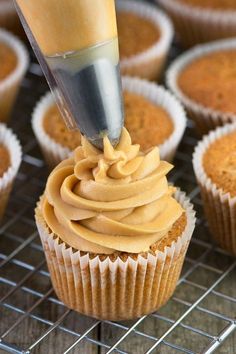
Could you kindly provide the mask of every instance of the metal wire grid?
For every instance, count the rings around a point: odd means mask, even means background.
[[[5,217],[0,228],[0,351],[16,353],[48,353],[50,347],[50,353],[160,353],[164,354],[173,353],[212,353],[231,334],[231,346],[221,347],[228,353],[229,347],[235,353],[234,345],[236,337],[232,332],[236,329],[236,261],[225,252],[212,244],[209,238],[207,227],[202,214],[202,204],[192,171],[191,156],[196,141],[190,124],[175,160],[175,171],[171,176],[172,181],[186,191],[194,203],[198,213],[197,228],[189,249],[181,278],[173,298],[158,312],[134,321],[115,323],[108,321],[99,321],[82,316],[66,308],[56,297],[51,286],[49,274],[46,267],[43,252],[35,226],[33,216],[35,204],[43,190],[47,174],[47,169],[43,161],[30,127],[30,115],[34,104],[47,88],[38,64],[32,63],[22,88],[14,114],[12,128],[18,135],[24,148],[24,157]]]

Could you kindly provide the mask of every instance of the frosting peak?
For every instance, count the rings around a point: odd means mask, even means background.
[[[136,253],[148,251],[151,245],[166,235],[183,211],[181,207],[172,196],[174,189],[168,185],[166,174],[173,168],[168,162],[160,161],[158,147],[154,148],[145,154],[141,152],[139,145],[132,145],[130,136],[126,129],[123,130],[119,144],[114,149],[108,138],[104,137],[104,150],[100,151],[92,145],[82,136],[81,146],[76,149],[72,158],[65,160],[55,168],[49,176],[42,202],[42,212],[48,227],[66,243],[70,246],[80,250],[95,253],[109,254],[118,251]]]

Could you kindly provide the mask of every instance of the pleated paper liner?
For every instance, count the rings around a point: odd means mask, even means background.
[[[220,127],[206,135],[199,143],[196,148],[193,157],[193,164],[196,177],[201,190],[202,199],[205,213],[212,236],[221,247],[230,253],[236,256],[236,197],[231,197],[230,194],[217,187],[207,175],[204,169],[203,162],[203,158],[205,153],[212,143],[213,143],[220,138],[231,133],[231,132],[236,131],[236,123],[228,124],[223,127]]]
[[[83,314],[100,319],[113,320],[124,320],[133,319],[155,311],[165,304],[174,292],[181,271],[185,256],[195,225],[195,213],[192,205],[183,193],[178,190],[175,197],[186,211],[187,221],[185,229],[175,242],[169,247],[165,247],[164,252],[158,251],[154,254],[147,252],[145,256],[140,254],[135,257],[129,256],[124,259],[117,255],[114,260],[108,255],[101,257],[87,253],[74,250],[63,243],[57,236],[52,234],[45,224],[41,213],[39,204],[36,210],[36,220],[38,229],[44,249],[54,289],[59,299],[69,307]]]
[[[5,211],[11,190],[22,159],[22,150],[19,142],[16,136],[12,133],[11,129],[7,128],[4,124],[0,123],[0,144],[4,146],[8,151],[10,155],[10,165],[6,171],[0,179],[0,222]]]
[[[0,43],[4,43],[8,46],[13,50],[17,57],[17,63],[16,67],[12,72],[12,73],[8,75],[6,79],[0,81],[0,122],[8,122],[10,114],[14,104],[17,95],[19,90],[20,85],[28,67],[29,59],[27,51],[25,47],[22,42],[13,35],[5,30],[0,28]]]
[[[156,0],[168,14],[173,22],[182,44],[186,47],[191,47],[197,44],[236,36],[236,11],[208,9],[194,6],[177,0]]]
[[[118,11],[124,11],[133,13],[148,20],[156,26],[161,33],[159,40],[152,46],[143,52],[128,58],[122,59],[120,64],[122,74],[125,75],[134,76],[150,80],[154,80],[159,79],[166,61],[166,58],[170,48],[173,37],[173,27],[171,22],[167,15],[159,9],[150,4],[140,2],[131,0],[117,0],[116,3]]]
[[[204,106],[196,102],[190,98],[182,91],[178,85],[178,78],[183,69],[192,62],[199,58],[209,54],[210,53],[233,49],[236,50],[236,39],[229,39],[227,40],[223,40],[217,41],[203,45],[196,46],[196,47],[186,52],[176,59],[170,66],[167,72],[166,77],[166,82],[168,87],[181,102],[185,108],[189,117],[195,122],[196,128],[201,135],[206,133],[211,130],[219,126],[232,122],[236,121],[236,115],[234,114],[221,112]]]
[[[168,137],[164,143],[159,146],[160,150],[160,155],[163,160],[172,161],[176,151],[184,133],[186,126],[186,116],[183,108],[179,101],[169,92],[162,87],[148,81],[135,78],[123,77],[122,84],[124,90],[130,92],[138,94],[148,99],[154,104],[161,106],[168,114],[173,123],[174,129],[173,133]],[[45,160],[50,168],[55,167],[60,162],[69,156],[71,153],[70,149],[60,144],[51,138],[44,130],[43,121],[46,113],[55,103],[52,94],[49,92],[39,101],[34,110],[32,117],[32,128],[42,150]]]

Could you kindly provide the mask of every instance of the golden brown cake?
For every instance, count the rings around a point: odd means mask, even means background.
[[[226,113],[231,113],[236,114],[236,102],[235,98],[236,86],[236,49],[234,50],[225,50],[211,53],[195,59],[184,67],[180,73],[178,79],[178,85],[183,93],[192,100],[208,108]]]
[[[15,69],[17,65],[17,57],[15,53],[12,48],[10,48],[7,44],[3,43],[0,42],[0,81],[1,81],[7,78]]]
[[[225,193],[229,193],[232,198],[236,196],[236,132],[233,132],[222,137],[211,144],[205,152],[203,159],[203,163],[204,169],[208,177],[216,184],[217,188],[222,189]]]
[[[200,186],[204,209],[205,213],[212,236],[220,246],[230,253],[236,256],[236,167],[236,124],[232,123],[218,128],[212,131],[200,141],[193,156],[193,165],[197,180]]]
[[[18,93],[21,82],[24,76],[28,66],[28,55],[26,50],[24,46],[19,39],[18,39],[10,33],[3,29],[0,29],[0,122],[8,122],[10,115],[12,109],[15,102],[16,97]]]
[[[3,177],[4,173],[6,172],[9,167],[11,162],[10,160],[10,156],[8,150],[4,145],[0,143],[0,178]]]
[[[154,104],[142,96],[133,93],[125,92],[124,95],[125,121],[125,125],[130,132],[131,138],[135,144],[140,144],[143,151],[153,146],[162,144],[173,132],[174,128],[173,123],[167,112],[162,108]],[[78,132],[69,131],[66,127],[61,117],[61,115],[56,105],[54,105],[46,112],[44,120],[44,128],[46,133],[54,140],[58,143],[72,150],[74,150],[80,143],[80,133]]]
[[[140,54],[155,44],[160,38],[160,30],[153,23],[146,19],[131,12],[119,11],[117,14],[117,22],[119,39],[120,59],[128,58],[134,55]]]
[[[81,138],[80,132],[73,131],[69,130],[66,126],[59,110],[55,103],[54,105],[49,108],[45,114],[43,122],[43,127],[46,133],[55,141],[65,147],[68,147],[71,151],[75,149],[80,143]]]
[[[90,144],[85,138],[81,136],[81,145],[74,152],[72,157],[61,162],[51,173],[47,182],[45,191],[36,209],[36,221],[41,238],[55,291],[60,299],[69,307],[84,314],[102,319],[117,320],[132,319],[154,311],[167,302],[176,286],[194,226],[195,219],[189,203],[173,187],[168,185],[166,176],[172,167],[169,163],[160,160],[158,148],[154,148],[145,153],[141,152],[139,146],[132,144],[130,136],[126,129],[123,129],[120,141],[114,149],[106,136],[104,140],[104,150],[100,151]]]

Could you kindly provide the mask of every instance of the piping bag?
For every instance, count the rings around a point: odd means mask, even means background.
[[[32,46],[55,98],[66,124],[69,129],[75,130],[79,129],[88,139],[92,144],[101,149],[103,148],[103,137],[107,134],[114,146],[118,143],[123,125],[123,104],[120,71],[119,66],[119,57],[115,5],[114,0],[14,0],[20,18]]]

